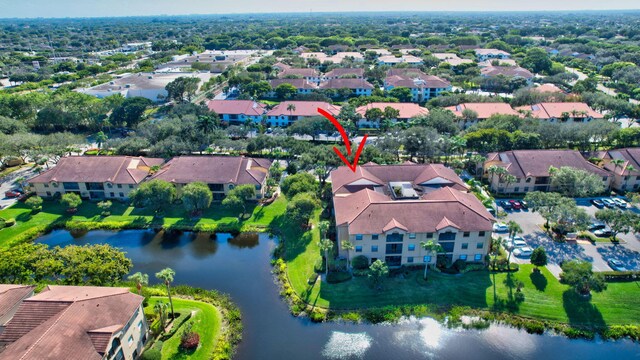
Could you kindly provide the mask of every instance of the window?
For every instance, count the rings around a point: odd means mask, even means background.
[[[529,187],[525,187],[524,190],[524,192],[528,192],[529,191]]]
[[[362,246],[356,246],[355,249],[356,252],[362,252]]]
[[[229,188],[230,190],[234,188],[235,186],[233,184],[229,184]]]
[[[519,187],[515,187],[514,190],[514,192],[519,192]]]
[[[462,242],[461,247],[463,250],[468,249],[468,243],[463,243]]]
[[[121,189],[122,188],[122,184],[117,184],[117,188]]]
[[[423,258],[423,262],[426,263],[432,262],[431,261],[431,256],[424,256]]]
[[[356,240],[363,240],[363,235],[361,234],[356,234],[355,237]]]
[[[433,238],[433,233],[427,233],[426,236],[427,239],[429,239]]]
[[[110,192],[110,197],[115,197],[115,196],[114,192]]]
[[[45,183],[44,186],[45,188],[49,188],[49,185]]]
[[[54,188],[58,188],[58,183],[54,183],[56,182],[52,183],[52,185]]]
[[[452,232],[446,232],[444,233],[440,233],[438,238],[439,240],[440,241],[455,240],[456,236],[456,233]]]
[[[120,197],[124,197],[124,193],[122,192],[120,192],[119,195]]]
[[[530,183],[531,182],[531,178],[527,178],[526,181],[526,183]]]
[[[484,237],[485,235],[485,231],[480,231],[478,235],[481,237]]]
[[[413,263],[414,261],[414,257],[408,257],[407,260],[408,263]]]
[[[603,177],[603,181],[607,181],[608,177],[604,176],[606,177]]]
[[[415,244],[409,244],[408,247],[408,251],[415,251]]]
[[[403,240],[403,234],[400,234],[396,233],[394,234],[390,234],[386,236],[386,242],[402,242]]]
[[[378,234],[373,234],[371,235],[372,239],[373,240],[378,240],[379,236]]]
[[[474,261],[478,262],[482,260],[482,254],[475,254],[474,259]]]
[[[480,242],[478,242],[476,248],[479,249],[483,249],[484,243]]]
[[[376,245],[372,245],[371,248],[371,252],[378,252],[378,246]]]
[[[465,254],[461,254],[459,257],[460,260],[465,260],[466,262],[467,258],[467,255]]]
[[[142,327],[142,322],[141,320],[138,324],[138,329],[140,330]]]
[[[445,253],[450,253],[454,251],[455,242],[451,241],[447,242],[439,242],[439,243],[442,247]]]
[[[110,188],[114,187],[113,186],[111,183],[107,183],[107,187]]]
[[[409,233],[409,239],[414,239],[416,238],[416,234],[414,233]]]
[[[131,334],[128,340],[128,344],[131,345],[132,345],[133,341],[133,337]]]
[[[129,187],[131,189],[135,188],[134,187],[134,185],[130,184]]]
[[[79,184],[76,182],[64,182],[63,184],[63,188],[66,190],[79,190]]]
[[[49,191],[46,192],[47,196],[51,196],[51,192]]]
[[[470,232],[464,232],[463,235],[463,237],[469,237],[470,236]]]

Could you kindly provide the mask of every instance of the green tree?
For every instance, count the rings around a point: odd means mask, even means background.
[[[218,118],[217,114],[213,113],[213,115],[201,115],[199,116],[196,124],[196,128],[204,134],[207,135],[213,132],[218,126]]]
[[[156,302],[154,306],[154,310],[158,316],[158,317],[160,321],[161,328],[161,332],[164,333],[166,328],[166,318],[167,304],[163,302],[159,301],[157,302]]]
[[[553,216],[555,208],[566,201],[571,201],[571,199],[565,198],[559,194],[554,192],[546,192],[535,191],[527,193],[524,199],[526,201],[533,212],[539,212],[540,214],[546,221],[545,227],[548,229],[550,225],[550,221]]]
[[[223,206],[234,208],[241,208],[243,212],[239,213],[241,218],[246,212],[246,206],[248,201],[255,200],[256,196],[255,186],[248,184],[240,185],[229,191],[229,192],[225,198],[222,202]]]
[[[179,77],[166,85],[165,90],[167,91],[169,99],[179,102],[185,101],[185,97],[189,102],[197,91],[200,83],[200,79],[195,77]]]
[[[187,184],[183,188],[181,197],[186,210],[191,213],[199,213],[209,208],[212,202],[213,198],[212,192],[206,184],[201,182],[195,182]]]
[[[374,261],[369,268],[368,278],[370,279],[375,288],[379,290],[384,279],[389,274],[389,270],[387,264],[378,259],[379,260]]]
[[[74,285],[87,284],[102,286],[112,285],[118,282],[122,281],[123,277],[132,269],[132,261],[126,257],[125,253],[107,244],[99,244],[97,245],[73,246],[67,246],[63,248],[57,247],[53,249],[53,258],[60,262],[61,265],[58,276],[66,284]]]
[[[347,251],[347,268],[349,272],[351,270],[350,261],[350,252],[355,249],[355,248],[354,244],[347,240],[343,241],[342,240],[341,245],[342,249]]]
[[[127,277],[129,281],[133,281],[136,285],[137,290],[139,295],[142,295],[142,287],[148,285],[149,276],[146,274],[139,272],[137,272]]]
[[[293,98],[297,93],[297,88],[291,84],[289,83],[282,83],[275,88],[275,93],[278,99],[285,100],[289,100]]]
[[[321,239],[318,243],[319,248],[322,252],[325,259],[325,275],[328,275],[329,252],[333,249],[333,243],[331,240],[327,239]]]
[[[520,225],[516,222],[512,220],[510,220],[507,224],[509,237],[513,243],[515,236],[523,231]],[[509,251],[509,256],[508,254],[507,263],[509,267],[509,265],[511,256],[513,251]]]
[[[32,196],[25,201],[25,205],[32,209],[32,211],[36,211],[41,209],[42,208],[43,200],[40,196]]]
[[[101,149],[103,144],[108,140],[108,138],[106,134],[103,133],[105,132],[99,131],[95,136],[95,141],[97,142],[99,150],[100,149]]]
[[[590,295],[591,291],[599,292],[606,290],[607,286],[604,277],[601,273],[594,273],[592,270],[592,264],[589,262],[581,260],[573,260],[565,262],[561,267],[562,271],[560,277],[561,282],[565,283],[573,287],[580,295]]]
[[[75,211],[82,204],[82,200],[80,196],[74,193],[67,193],[61,196],[60,202],[67,207],[67,211]]]
[[[111,124],[118,126],[123,126],[134,127],[139,123],[146,110],[153,104],[151,100],[143,97],[132,97],[126,99],[117,107],[112,112],[109,119]]]
[[[325,239],[327,237],[327,233],[330,227],[330,222],[325,220],[318,222],[318,228],[320,232],[320,235],[321,239]]]
[[[436,253],[444,251],[441,245],[430,240],[428,241],[421,241],[420,246],[427,252],[428,256],[432,256],[435,252]],[[425,262],[425,266],[423,278],[426,279],[429,264]]]
[[[291,199],[287,205],[286,212],[288,218],[297,223],[304,226],[307,226],[310,219],[314,212],[318,206],[318,201],[314,194],[310,193],[301,193],[296,195]]]
[[[552,167],[548,170],[551,176],[551,187],[555,188],[559,192],[564,195],[570,197],[587,197],[602,193],[604,189],[602,177],[591,172],[585,170],[569,167],[562,167],[558,169]]]
[[[407,87],[395,87],[389,91],[389,96],[396,98],[401,102],[411,102],[412,100],[412,96],[411,91],[412,90]]]
[[[600,220],[610,227],[612,234],[612,240],[616,241],[617,234],[621,233],[626,234],[634,230],[639,233],[640,229],[640,216],[629,211],[625,211],[610,209],[604,209],[596,211],[595,215],[596,219]]]
[[[551,215],[553,220],[555,221],[555,230],[561,234],[572,231],[586,229],[590,221],[590,217],[583,208],[578,207],[573,199],[566,199],[566,200],[554,208]]]
[[[166,287],[170,305],[171,309],[171,319],[175,319],[174,309],[172,301],[171,291],[170,287],[172,282],[174,281],[175,271],[170,268],[166,268],[155,274],[156,278],[160,280],[164,283]]]
[[[552,66],[552,62],[549,57],[549,56],[545,50],[540,48],[530,48],[527,52],[525,57],[522,62],[522,66],[530,70],[535,73],[549,72]]]
[[[544,266],[546,266],[548,261],[546,252],[544,248],[545,247],[540,246],[533,250],[530,260],[533,265],[536,266],[536,270],[540,270],[537,268]]]
[[[318,183],[313,175],[305,172],[301,172],[289,176],[284,179],[281,185],[281,191],[288,199],[292,199],[298,194],[307,192],[318,193]]]
[[[141,183],[138,188],[130,193],[130,197],[132,200],[135,207],[148,207],[153,210],[155,214],[168,207],[172,204],[176,197],[176,190],[173,184],[163,180],[157,179],[156,179]]]
[[[102,210],[101,215],[105,217],[111,215],[110,210],[112,206],[112,202],[109,200],[105,200],[97,203],[97,207]]]

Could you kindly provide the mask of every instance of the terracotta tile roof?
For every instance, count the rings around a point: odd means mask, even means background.
[[[340,107],[326,102],[312,101],[286,101],[277,105],[266,114],[269,116],[279,116],[283,115],[300,116],[322,116],[318,113],[317,108],[321,108],[327,111],[333,115],[338,115],[340,111]],[[295,106],[295,110],[290,111],[286,109],[291,104]]]
[[[109,336],[123,328],[133,316],[142,303],[143,297],[130,293],[128,288],[114,288],[59,286],[49,286],[40,293],[23,301],[14,317],[0,335],[0,342],[8,342],[9,344],[0,355],[1,359],[101,359],[106,351],[110,341],[104,341],[109,330]]]
[[[363,117],[365,116],[367,110],[374,108],[377,108],[383,111],[387,107],[391,107],[400,111],[399,119],[410,119],[420,115],[429,115],[429,112],[427,108],[421,107],[417,104],[413,103],[371,103],[357,108],[355,111]]]
[[[283,78],[290,75],[306,77],[318,77],[320,73],[316,70],[311,68],[286,68],[288,69],[283,69],[278,75],[279,78]]]
[[[393,229],[400,229],[406,231],[410,230],[405,226],[401,224],[394,218],[392,218],[389,222],[388,224],[383,227],[383,232],[387,232]]]
[[[581,118],[585,117],[585,116],[580,113],[585,113],[587,117],[590,117],[596,119],[601,119],[605,117],[589,107],[586,103],[576,102],[559,102],[555,103],[542,103],[515,108],[516,110],[529,111],[531,112],[531,116],[540,119],[548,119],[553,118],[560,119],[563,117],[563,113],[568,113],[570,117],[576,117]],[[574,116],[573,112],[577,112]]]
[[[511,55],[507,52],[502,50],[496,49],[485,49],[479,48],[474,50],[477,55],[492,55],[490,54],[503,55],[509,56]]]
[[[564,93],[564,91],[554,84],[548,83],[547,84],[543,84],[539,86],[532,88],[533,91],[544,93],[544,92],[559,93]]]
[[[271,165],[271,160],[257,158],[226,156],[181,156],[172,159],[150,178],[153,179],[159,179],[178,184],[187,184],[193,182],[203,182],[207,184],[232,184],[237,185],[248,184],[257,185],[262,184],[268,173],[268,170]]]
[[[339,89],[343,88],[354,89],[369,89],[373,90],[374,86],[364,79],[342,78],[338,78],[336,79],[332,79],[321,83],[320,86],[321,89]]]
[[[163,159],[155,158],[120,156],[72,156],[61,158],[55,167],[29,180],[30,183],[69,182],[93,182],[102,183],[109,182],[117,184],[138,184],[149,175],[150,167],[160,165],[164,163]]]
[[[625,148],[621,149],[611,150],[602,152],[597,156],[605,160],[603,168],[613,173],[624,176],[630,175],[635,176],[640,176],[640,148]],[[624,160],[624,164],[621,166],[616,166],[610,161],[619,159]],[[634,167],[635,171],[628,171],[628,166]]]
[[[462,112],[466,109],[475,111],[478,115],[478,119],[486,119],[492,116],[497,114],[502,115],[512,115],[519,116],[520,114],[512,108],[509,104],[505,103],[464,103],[454,106],[449,107],[445,108],[449,110],[459,117],[462,117]]]
[[[387,72],[387,76],[385,79],[385,86],[416,88],[447,88],[451,86],[449,82],[436,76],[428,75],[417,69],[392,69]]]
[[[331,78],[335,78],[344,76],[349,75],[354,75],[360,78],[364,77],[364,69],[362,68],[335,68],[325,74],[325,77]]]
[[[270,85],[273,89],[282,84],[287,83],[293,85],[297,89],[318,89],[318,86],[314,83],[312,83],[302,78],[286,78],[282,79],[273,79],[269,81]]]
[[[282,70],[287,69],[293,68],[289,65],[281,62],[278,62],[271,66],[274,68],[278,68]]]
[[[513,67],[517,66],[517,64],[515,60],[511,59],[493,59],[484,61],[478,63],[478,67],[484,67],[493,66],[493,63],[497,61],[499,66],[509,66]]]
[[[588,171],[596,174],[600,176],[607,176],[608,173],[586,160],[578,151],[572,150],[516,150],[504,152],[488,154],[485,164],[485,169],[492,165],[505,167],[509,173],[519,178],[536,177],[549,177],[549,168],[552,166],[556,168],[565,167],[572,167]]]
[[[534,75],[528,70],[521,67],[507,66],[489,66],[483,68],[480,70],[482,75],[490,77],[501,75],[509,77],[521,77],[527,79],[532,79]]]
[[[439,231],[448,227],[452,227],[457,229],[461,229],[461,228],[446,217],[443,217],[436,227],[436,230]]]
[[[5,316],[9,314],[16,309],[16,306],[24,299],[28,296],[34,292],[35,286],[25,285],[10,285],[0,284],[0,320]],[[1,321],[0,326],[4,325]]]
[[[266,111],[265,104],[260,103],[250,100],[211,100],[206,103],[210,111],[214,111],[218,114],[232,114],[237,115],[258,116],[262,115]]]

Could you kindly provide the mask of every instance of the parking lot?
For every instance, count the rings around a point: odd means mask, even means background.
[[[581,259],[591,262],[595,271],[612,271],[611,267],[606,263],[611,259],[616,259],[622,262],[625,268],[631,270],[640,270],[640,234],[633,233],[617,235],[621,240],[619,244],[615,244],[608,242],[599,242],[594,245],[588,241],[566,242],[555,242],[545,233],[542,226],[545,221],[539,214],[526,209],[506,211],[507,216],[498,220],[504,223],[513,220],[519,224],[523,231],[520,235],[531,248],[543,246],[547,253],[549,263],[547,267],[557,278],[561,271],[560,262],[576,259]],[[590,199],[576,199],[578,206],[583,207],[592,218],[598,209],[590,203]],[[529,259],[512,256],[512,261],[519,263],[529,263]],[[494,236],[508,237],[508,233],[494,233]],[[637,208],[630,208],[624,211],[640,212]]]

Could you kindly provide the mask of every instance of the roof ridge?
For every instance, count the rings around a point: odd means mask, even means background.
[[[29,346],[29,347],[20,358],[20,360],[25,359],[27,356],[35,347],[53,328],[60,320],[63,315],[71,308],[72,302],[71,305],[67,306],[62,312],[57,313],[57,317],[51,326],[48,327],[38,339]]]

